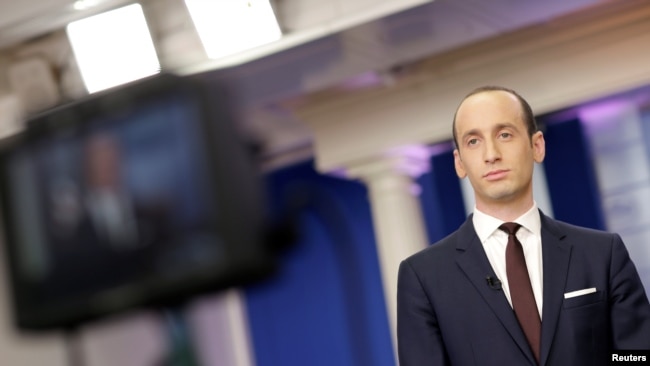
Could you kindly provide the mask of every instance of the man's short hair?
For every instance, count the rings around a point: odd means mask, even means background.
[[[527,101],[515,91],[506,87],[491,85],[477,87],[464,97],[459,106],[468,98],[474,95],[485,92],[498,91],[506,92],[514,96],[519,102],[522,110],[523,118],[530,138],[533,134],[538,131],[537,123],[531,107]],[[452,126],[454,143],[457,149],[458,147],[457,133],[455,128],[456,122],[456,116],[458,111],[458,107],[454,115]]]

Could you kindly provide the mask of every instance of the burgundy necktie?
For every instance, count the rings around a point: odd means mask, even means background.
[[[513,309],[523,331],[539,365],[540,356],[541,321],[536,304],[521,244],[515,235],[521,225],[515,223],[509,222],[501,225],[499,228],[509,234],[506,250],[506,270]]]

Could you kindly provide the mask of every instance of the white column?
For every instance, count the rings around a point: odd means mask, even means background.
[[[192,332],[194,337],[197,354],[203,366],[218,365],[241,366],[252,366],[256,365],[252,336],[246,309],[245,293],[239,289],[230,289],[201,299],[195,303],[191,312],[190,324],[192,325]]]
[[[397,275],[400,262],[410,255],[426,247],[428,243],[421,207],[418,197],[421,188],[413,180],[429,169],[429,151],[423,146],[410,146],[392,150],[378,157],[371,158],[347,167],[345,171],[348,178],[357,178],[364,182],[368,188],[370,200],[385,298],[394,348],[396,351],[396,313]]]

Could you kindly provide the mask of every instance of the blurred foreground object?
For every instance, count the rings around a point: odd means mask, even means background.
[[[0,149],[0,197],[16,324],[23,329],[73,328],[86,321],[139,306],[170,307],[180,305],[194,295],[240,285],[265,276],[274,267],[267,240],[261,184],[250,152],[235,131],[235,117],[227,86],[204,85],[195,80],[163,74],[93,95],[84,100],[49,111],[30,119],[24,131],[4,141]]]

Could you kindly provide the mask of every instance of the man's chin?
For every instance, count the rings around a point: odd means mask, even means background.
[[[505,189],[504,190],[500,190],[496,191],[488,192],[488,200],[495,203],[509,203],[515,201],[517,196],[515,191]]]

